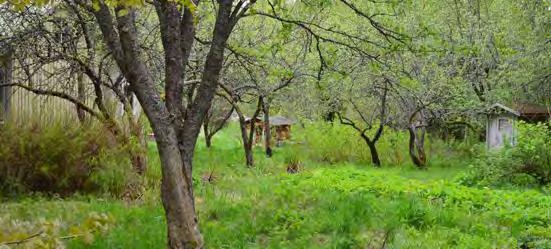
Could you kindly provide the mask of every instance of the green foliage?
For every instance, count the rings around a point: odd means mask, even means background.
[[[125,145],[117,144],[115,138],[100,125],[91,124],[83,126],[66,125],[60,124],[45,126],[40,126],[32,123],[28,125],[20,126],[12,124],[6,124],[0,128],[0,181],[0,193],[5,196],[13,196],[19,193],[38,192],[50,194],[70,195],[76,192],[90,193],[95,192],[108,193],[117,196],[121,195],[125,190],[126,186],[136,180],[137,176],[133,172],[129,158],[129,150],[136,146],[131,144]]]
[[[113,217],[103,213],[99,213],[92,211],[88,213],[83,213],[75,217],[73,213],[68,213],[72,219],[68,220],[57,217],[45,217],[40,215],[38,211],[55,207],[70,210],[82,206],[67,202],[61,206],[59,202],[51,202],[44,206],[35,206],[34,201],[24,200],[19,204],[5,205],[1,206],[4,211],[0,216],[0,247],[6,246],[16,248],[65,248],[67,241],[76,240],[85,245],[91,245],[97,236],[105,236],[112,228],[115,221]],[[18,217],[22,212],[26,212],[26,218],[31,218],[30,216],[39,215],[30,219],[22,219]],[[29,208],[33,206],[34,210]]]
[[[356,131],[347,126],[337,123],[317,122],[308,124],[305,129],[296,129],[294,140],[302,144],[295,149],[301,150],[303,155],[311,160],[319,162],[332,164],[339,163],[348,163],[371,164],[371,158],[369,148]],[[383,165],[392,166],[413,166],[408,153],[408,134],[404,131],[398,131],[389,128],[385,130],[383,135],[376,145]],[[429,165],[436,166],[449,166],[453,164],[464,164],[464,160],[460,158],[469,153],[469,150],[463,151],[457,149],[466,146],[472,147],[472,144],[454,143],[448,144],[438,139],[432,139],[429,137],[426,142],[426,148]]]
[[[531,124],[520,122],[517,126],[518,133],[515,146],[510,146],[493,151],[488,151],[482,154],[470,167],[470,171],[459,179],[462,183],[467,185],[492,186],[504,186],[508,185],[519,186],[543,186],[551,183],[551,138],[551,131],[545,123]]]
[[[386,167],[376,169],[359,162],[356,167],[337,160],[333,166],[319,162],[304,150],[308,143],[301,143],[307,134],[324,133],[310,125],[293,131],[294,142],[275,148],[273,158],[265,158],[260,147],[255,148],[256,168],[246,169],[239,139],[238,127],[231,125],[214,138],[212,149],[207,149],[200,142],[195,160],[194,176],[196,203],[202,232],[206,239],[206,248],[381,248],[384,243],[389,248],[517,248],[524,245],[530,248],[547,248],[551,238],[550,196],[534,190],[501,190],[469,187],[453,182],[454,175],[462,170],[461,165],[450,165],[446,158],[454,158],[454,147],[443,147],[438,140],[431,140],[426,149],[438,151],[438,164],[422,171],[409,167]],[[150,166],[146,174],[147,188],[141,200],[127,203],[117,199],[102,199],[75,196],[65,200],[35,198],[22,200],[16,203],[1,203],[0,209],[13,220],[58,220],[65,228],[80,223],[92,212],[103,213],[115,218],[109,227],[108,233],[94,233],[94,240],[90,242],[77,238],[64,242],[71,248],[157,248],[166,246],[165,220],[159,192],[160,168],[153,141],[150,145]],[[300,162],[303,167],[297,174],[288,174],[286,170],[289,163]],[[201,176],[212,172],[217,177],[213,182],[202,181]],[[60,235],[71,234],[61,229]]]

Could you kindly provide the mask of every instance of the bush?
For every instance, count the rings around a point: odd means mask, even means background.
[[[131,166],[128,150],[134,146],[128,145],[120,146],[116,141],[101,125],[88,125],[84,127],[78,126],[57,125],[41,126],[33,124],[20,127],[10,124],[0,127],[0,194],[7,196],[31,192],[38,192],[65,196],[78,192],[86,193],[97,192],[108,192],[117,196],[123,193],[127,185],[136,178]]]
[[[502,186],[506,185],[525,186],[533,186],[538,185],[543,186],[551,183],[551,131],[548,126],[542,123],[536,124],[528,124],[520,121],[517,127],[518,132],[516,145],[512,147],[505,147],[499,150],[493,150],[483,153],[470,167],[470,171],[459,179],[462,183],[468,185],[491,186]]]

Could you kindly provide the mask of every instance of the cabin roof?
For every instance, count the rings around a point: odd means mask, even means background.
[[[550,111],[547,107],[535,104],[527,103],[518,103],[514,105],[514,109],[516,110],[523,115],[549,115]]]
[[[295,123],[293,120],[280,116],[272,116],[274,117],[270,117],[270,125],[276,126],[287,125],[291,125]]]
[[[504,105],[499,103],[495,103],[487,109],[486,113],[491,114],[504,113],[502,112],[510,113],[516,116],[528,117],[535,116],[550,116],[550,112],[551,110],[546,107],[535,104],[525,103],[518,103],[513,105],[513,107],[508,107]]]
[[[510,113],[516,116],[520,116],[522,114],[517,111],[504,105],[499,103],[496,103],[494,104],[488,108],[486,112],[489,114],[494,114],[506,112],[506,113]]]

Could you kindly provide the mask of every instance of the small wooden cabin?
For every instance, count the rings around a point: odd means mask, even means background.
[[[293,123],[295,122],[287,118],[279,116],[275,116],[270,118],[270,125],[273,132],[272,133],[276,140],[276,144],[279,146],[280,145],[282,141],[287,140],[291,138],[291,127]]]
[[[274,116],[269,119],[272,136],[276,140],[276,144],[280,145],[282,141],[290,139],[291,135],[291,127],[294,122],[290,119],[284,117],[278,116]],[[255,134],[254,143],[256,144],[260,142],[263,134],[264,134],[265,123],[261,118],[257,117],[255,121]],[[245,120],[247,130],[250,130],[252,120],[249,116]]]
[[[513,108],[508,107],[499,103],[496,103],[486,110],[487,117],[486,138],[487,147],[491,149],[500,148],[508,144],[512,146],[515,145],[516,139],[516,130],[514,126],[518,119],[528,122],[544,122],[550,118],[550,113],[547,108],[531,104],[518,104]]]

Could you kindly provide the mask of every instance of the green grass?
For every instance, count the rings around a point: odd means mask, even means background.
[[[420,171],[410,166],[386,166],[378,170],[366,164],[341,162],[321,162],[304,156],[304,145],[298,143],[275,149],[275,157],[268,159],[263,156],[261,148],[255,150],[256,167],[252,169],[245,168],[237,134],[231,126],[213,140],[214,147],[208,150],[200,143],[196,158],[194,174],[198,213],[207,248],[382,248],[383,243],[389,248],[516,248],[525,242],[533,248],[551,248],[551,197],[534,190],[506,190],[469,188],[456,183],[452,180],[465,169],[462,165],[448,165],[440,161],[427,170]],[[32,197],[0,205],[0,232],[10,231],[1,226],[15,220],[42,225],[40,219],[59,222],[58,236],[70,234],[72,228],[85,220],[92,212],[109,214],[110,220],[105,231],[94,232],[94,239],[82,237],[66,241],[69,248],[161,248],[166,244],[165,223],[158,189],[160,174],[158,159],[152,156],[147,177],[148,187],[142,200],[130,203],[112,199],[87,196],[77,196],[64,200],[56,200]],[[286,174],[286,162],[291,155],[299,157],[303,170],[297,174]],[[201,175],[213,172],[217,179],[211,183],[201,181]],[[155,156],[155,144],[150,143],[150,153]]]

